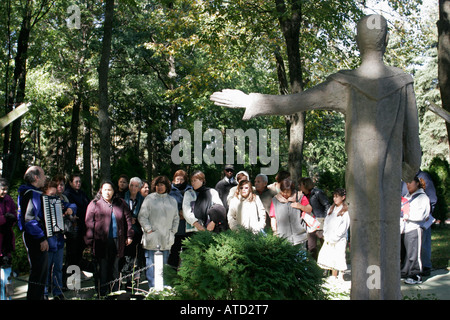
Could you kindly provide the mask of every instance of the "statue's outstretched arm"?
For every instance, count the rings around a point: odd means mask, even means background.
[[[332,110],[344,112],[347,101],[347,92],[344,86],[333,80],[328,80],[312,88],[300,93],[285,95],[271,95],[254,93],[246,94],[239,90],[226,89],[220,92],[216,92],[209,98],[217,105],[232,108],[245,108],[246,110],[243,119],[248,120],[257,116],[266,115],[290,115],[299,112],[310,110]]]

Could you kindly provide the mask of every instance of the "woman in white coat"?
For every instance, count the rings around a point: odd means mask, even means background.
[[[231,230],[236,230],[239,225],[256,233],[264,229],[266,218],[266,212],[263,204],[258,196],[254,194],[251,182],[247,180],[241,180],[239,184],[234,197],[230,201],[228,213],[228,223]]]
[[[154,255],[157,250],[162,251],[164,264],[167,264],[170,249],[174,242],[175,234],[178,230],[179,220],[178,208],[176,200],[169,195],[171,188],[171,182],[166,176],[159,176],[152,181],[151,192],[145,199],[141,207],[138,219],[143,231],[142,245],[145,250],[146,264],[147,268],[146,272],[149,288],[154,287]]]

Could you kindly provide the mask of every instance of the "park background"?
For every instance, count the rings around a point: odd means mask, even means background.
[[[2,130],[0,139],[2,176],[11,181],[10,192],[15,199],[26,168],[32,164],[42,166],[48,176],[81,172],[84,190],[93,197],[101,179],[108,178],[116,181],[121,173],[150,180],[157,175],[172,176],[178,167],[171,161],[172,131],[181,128],[193,133],[194,121],[201,120],[204,129],[244,129],[274,128],[280,131],[280,169],[288,169],[298,176],[310,176],[330,197],[333,188],[345,186],[344,177],[346,163],[344,121],[343,114],[325,111],[311,111],[292,117],[263,117],[247,121],[242,120],[243,111],[214,106],[208,98],[212,93],[227,88],[236,88],[248,93],[286,94],[307,90],[338,70],[355,68],[360,62],[355,40],[355,24],[364,14],[381,13],[389,20],[390,40],[385,59],[387,64],[401,68],[414,77],[423,153],[422,169],[431,173],[439,193],[439,201],[435,216],[440,222],[439,234],[445,239],[440,244],[439,267],[448,267],[448,230],[445,226],[450,198],[449,141],[445,121],[426,108],[431,104],[442,105],[438,76],[438,39],[439,1],[341,1],[223,0],[201,1],[167,0],[109,0],[101,1],[79,0],[6,0],[1,2],[0,33],[2,46],[0,50],[0,117],[22,103],[32,103],[24,116]],[[203,163],[181,166],[189,172],[199,169],[205,172],[210,187],[221,178],[223,164],[207,165]],[[237,170],[245,169],[253,179],[263,165],[235,164]],[[19,242],[17,255],[22,257],[18,270],[28,269],[24,251]]]

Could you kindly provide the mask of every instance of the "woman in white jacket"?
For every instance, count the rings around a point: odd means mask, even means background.
[[[406,279],[405,284],[417,284],[422,282],[421,275],[422,271],[421,252],[422,237],[423,233],[422,224],[429,218],[430,210],[430,201],[424,190],[425,184],[423,180],[416,176],[413,181],[407,184],[408,193],[405,197],[406,201],[407,201],[406,206],[403,206],[403,216],[401,219],[401,224],[404,229],[401,236],[402,242],[401,276]]]
[[[256,233],[264,229],[266,218],[266,214],[264,206],[258,196],[254,194],[251,182],[247,180],[241,180],[239,184],[234,197],[230,201],[228,213],[228,223],[231,230],[236,230],[239,225]]]
[[[143,231],[142,245],[145,250],[146,264],[147,267],[146,274],[148,280],[149,288],[154,287],[154,254],[158,249],[162,251],[164,264],[167,264],[170,249],[174,242],[174,236],[178,229],[179,221],[178,207],[175,198],[169,195],[171,188],[170,180],[164,176],[159,176],[152,181],[151,192],[143,201],[139,214],[138,219]]]

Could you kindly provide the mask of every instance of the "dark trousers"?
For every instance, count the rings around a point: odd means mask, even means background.
[[[401,277],[409,277],[422,274],[421,248],[423,231],[422,227],[417,229],[401,235],[402,242],[402,249],[401,253],[402,258],[401,263]]]
[[[189,236],[185,234],[183,235],[175,235],[175,238],[174,243],[171,248],[168,260],[168,264],[177,270],[180,265],[180,253],[183,249],[182,241],[188,237]]]
[[[109,238],[107,241],[104,257],[96,257],[97,263],[97,272],[94,273],[95,278],[96,290],[100,296],[104,296],[111,292],[117,291],[119,287],[119,281],[111,282],[119,278],[119,259],[117,255],[117,239]]]
[[[307,234],[307,248],[308,250],[311,254],[313,258],[317,261],[318,255],[320,249],[323,244],[323,230],[318,230]],[[317,243],[320,242],[320,244]]]
[[[27,300],[44,300],[44,294],[48,273],[48,251],[41,251],[40,246],[40,241],[35,239],[31,236],[26,233],[23,233],[23,239],[27,250],[30,266],[30,271],[27,295]]]

